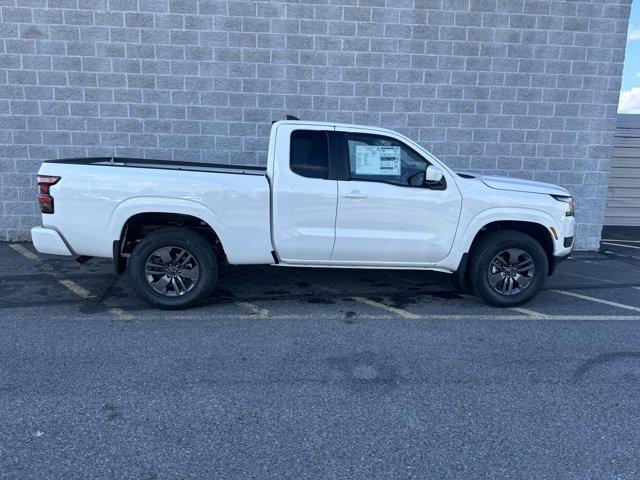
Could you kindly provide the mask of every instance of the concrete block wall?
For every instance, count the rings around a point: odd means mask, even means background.
[[[43,159],[55,157],[118,156],[256,164],[265,162],[270,121],[295,113],[300,118],[380,125],[398,130],[418,141],[455,169],[513,176],[558,183],[570,189],[578,199],[579,249],[596,249],[602,223],[627,27],[631,0],[554,1],[546,0],[311,0],[289,1],[155,0],[0,0],[0,240],[28,239],[28,229],[41,221],[34,200],[34,175]]]

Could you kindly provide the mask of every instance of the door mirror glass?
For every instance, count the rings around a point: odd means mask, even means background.
[[[438,167],[433,165],[429,165],[426,169],[426,180],[425,178],[427,184],[440,183],[444,176],[442,169]]]

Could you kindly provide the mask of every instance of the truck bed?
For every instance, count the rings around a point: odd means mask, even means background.
[[[223,164],[175,161],[148,159],[117,157],[86,157],[84,158],[76,158],[47,160],[43,163],[82,165],[140,168],[178,170],[238,174],[247,175],[264,175],[266,171],[266,167],[262,166]]]
[[[230,263],[240,264],[273,263],[270,227],[270,190],[265,167],[237,165],[223,165],[189,162],[109,157],[45,160],[38,174],[61,177],[51,188],[55,209],[53,214],[42,215],[43,226],[58,231],[73,254],[108,258],[113,255],[113,242],[119,240],[127,221],[135,215],[153,212],[188,215],[205,221],[220,238]]]

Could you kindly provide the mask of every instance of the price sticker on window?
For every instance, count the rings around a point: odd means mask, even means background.
[[[380,146],[356,145],[356,164],[355,173],[359,175],[373,175],[400,176],[401,160],[401,150],[399,146]]]

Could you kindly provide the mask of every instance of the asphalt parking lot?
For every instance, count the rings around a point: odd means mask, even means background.
[[[28,243],[0,244],[0,478],[485,478],[638,478],[640,467],[640,242],[612,239],[603,244],[603,253],[577,253],[561,265],[540,296],[520,309],[495,309],[453,288],[447,275],[414,271],[307,269],[268,267],[237,267],[223,278],[207,305],[180,312],[152,311],[129,290],[127,277],[114,275],[109,261],[95,260],[81,265],[70,259],[40,255]]]

